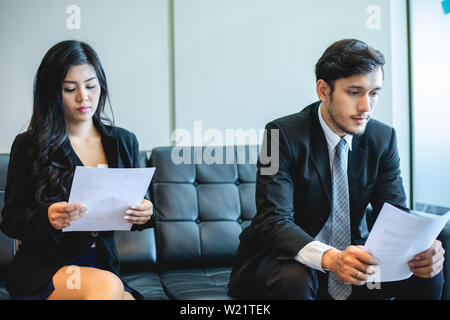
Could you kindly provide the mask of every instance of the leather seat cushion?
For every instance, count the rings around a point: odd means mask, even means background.
[[[223,267],[221,268],[189,269],[168,270],[161,273],[161,281],[170,299],[185,300],[228,300],[232,299],[228,294],[228,283],[232,269],[228,267]]]
[[[143,295],[145,300],[168,300],[168,298],[164,291],[158,274],[154,272],[147,271],[145,272],[135,272],[126,274],[122,274],[123,279],[126,281],[129,286],[138,291]]]

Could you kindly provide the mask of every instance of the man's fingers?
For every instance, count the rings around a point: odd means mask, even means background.
[[[426,254],[418,255],[412,260],[408,263],[410,267],[420,267],[429,265],[434,263],[444,257],[445,251],[443,248],[438,248],[437,252],[435,249],[430,249],[429,252],[433,254],[432,255]]]
[[[350,277],[353,278],[351,283],[357,285],[363,285],[376,271],[376,267],[373,265],[368,265],[360,263],[357,263],[353,269],[353,270],[349,271],[350,273]]]
[[[427,266],[431,265],[441,258],[439,257],[441,256],[436,255],[429,258],[418,260],[413,260],[408,263],[410,267],[415,268]]]
[[[341,274],[340,279],[342,282],[346,283],[350,283],[350,284],[359,286],[363,285],[366,281],[368,277],[369,276],[362,271],[355,268],[353,268],[344,274]]]
[[[435,240],[432,244],[430,248],[422,252],[417,254],[414,258],[418,260],[428,258],[432,256],[437,252],[438,252],[442,249],[442,244],[440,240]]]
[[[444,255],[445,251],[442,247],[437,253],[430,257],[417,260],[417,259],[412,260],[408,263],[411,268],[418,268],[432,265],[436,263],[442,259],[444,259]]]
[[[369,265],[378,265],[379,263],[371,254],[363,250],[363,246],[359,245],[360,246],[356,246],[356,250],[354,252],[355,256],[358,260],[364,264]]]
[[[426,251],[416,255],[414,258],[414,260],[422,260],[426,259],[431,258],[436,254],[439,249],[434,247],[432,247]]]
[[[434,276],[440,272],[442,270],[444,262],[444,257],[441,257],[440,259],[433,264],[422,267],[414,267],[410,268],[411,272],[412,272],[417,276],[423,278],[430,278]]]
[[[339,273],[339,277],[341,281],[353,284],[358,286],[362,285],[377,271],[377,267],[378,261],[370,255],[370,253],[363,251],[363,246],[350,246],[343,251],[342,252],[340,262],[340,266],[337,272]]]

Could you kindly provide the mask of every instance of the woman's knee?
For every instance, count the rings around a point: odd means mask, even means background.
[[[118,276],[111,272],[103,270],[98,270],[91,280],[89,284],[89,290],[87,290],[87,299],[98,300],[122,300],[124,293],[124,286],[122,282]]]
[[[69,299],[104,300],[119,300],[123,299],[124,289],[123,283],[119,277],[113,273],[108,271],[94,268],[74,266],[67,266],[60,269],[53,278],[53,282],[56,290],[51,294],[50,299]]]

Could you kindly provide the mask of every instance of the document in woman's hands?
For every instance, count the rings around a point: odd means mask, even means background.
[[[144,197],[154,174],[155,168],[98,168],[77,166],[75,172],[69,199],[69,203],[78,203],[82,204],[88,208],[86,215],[78,219],[70,226],[62,230],[65,231],[98,231],[121,230],[130,230],[132,225],[124,219],[125,214],[130,205],[140,203]]]
[[[375,282],[396,281],[405,279],[410,277],[412,273],[409,268],[408,263],[415,255],[428,249],[432,244],[446,224],[450,216],[450,211],[443,215],[436,215],[421,213],[413,214],[402,210],[385,202],[364,246],[364,250],[370,253],[379,263],[377,273],[369,280]]]

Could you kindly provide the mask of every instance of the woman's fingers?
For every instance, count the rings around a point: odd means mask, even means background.
[[[130,223],[135,224],[143,224],[149,220],[151,216],[151,215],[145,212],[131,212],[128,209],[127,214],[124,218],[126,220]]]
[[[69,216],[67,213],[63,212],[54,212],[49,215],[49,219],[50,223],[53,227],[57,229],[61,229],[63,226],[64,225],[69,222]]]
[[[137,211],[152,211],[153,207],[152,203],[148,200],[144,199],[140,204],[136,204],[130,205],[130,209]]]
[[[51,209],[51,213],[49,214],[50,224],[57,229],[62,229],[66,228],[72,224],[87,213],[87,208],[80,204],[76,204],[58,203]]]
[[[151,217],[153,213],[153,206],[151,202],[145,199],[144,199],[141,204],[132,205],[129,207],[131,208],[126,211],[126,216],[125,214],[124,219],[133,224],[145,224]]]
[[[69,225],[73,223],[80,218],[84,216],[87,212],[87,207],[84,206],[80,204],[67,204],[65,210],[68,216],[68,222],[66,218],[66,220],[69,224]]]

